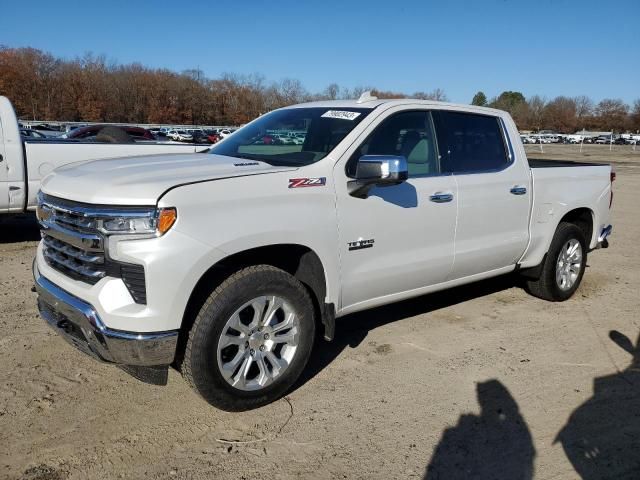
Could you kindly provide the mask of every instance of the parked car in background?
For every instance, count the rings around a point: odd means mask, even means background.
[[[44,134],[38,131],[31,129],[27,129],[23,128],[21,129],[20,130],[20,134],[23,138],[36,139],[41,139],[50,138]]]
[[[75,139],[80,140],[95,140],[100,131],[107,127],[115,127],[123,131],[134,140],[142,141],[145,140],[152,141],[156,139],[154,135],[149,130],[139,127],[104,124],[100,125],[92,125],[75,129],[61,136],[61,138]]]
[[[596,138],[594,143],[599,144],[607,144],[611,143],[611,137],[608,136],[604,137],[601,136],[601,137]]]
[[[80,142],[72,139],[48,138],[45,141],[21,134],[13,107],[6,97],[0,96],[0,214],[22,213],[36,208],[36,198],[42,179],[53,170],[71,163],[101,158],[110,159],[117,157],[133,157],[163,153],[192,153],[206,151],[208,147],[202,146],[173,144],[156,142],[108,143]]]
[[[212,143],[209,138],[208,134],[202,130],[195,130],[192,134],[193,142],[195,143],[206,144],[210,144]]]
[[[221,138],[218,133],[217,133],[214,131],[207,131],[207,136],[210,143],[213,144],[217,143]]]
[[[174,135],[174,140],[182,142],[189,142],[193,141],[193,135],[190,133],[184,130],[178,130]]]

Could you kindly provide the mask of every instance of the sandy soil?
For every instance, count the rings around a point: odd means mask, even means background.
[[[594,477],[603,467],[611,478],[638,478],[638,453],[640,449],[640,380],[631,365],[633,347],[612,330],[628,336],[635,345],[640,329],[640,259],[634,242],[640,237],[640,150],[608,152],[608,147],[589,146],[586,157],[575,151],[580,147],[544,146],[545,153],[532,156],[600,160],[610,158],[616,165],[618,179],[615,186],[614,229],[610,249],[592,252],[582,287],[571,301],[555,305],[530,297],[509,276],[357,314],[338,320],[336,342],[320,344],[302,381],[287,397],[257,411],[231,414],[211,408],[188,388],[177,372],[171,372],[168,387],[143,385],[117,368],[99,364],[72,349],[38,318],[30,268],[39,234],[30,216],[0,223],[0,440],[0,477],[38,480],[102,478],[331,479],[354,478],[468,478],[472,470],[482,478],[522,478],[565,479]],[[635,366],[640,369],[640,354],[637,350]]]

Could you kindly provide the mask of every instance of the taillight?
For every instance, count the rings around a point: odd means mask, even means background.
[[[610,190],[610,203],[609,207],[611,210],[613,199],[613,183],[616,179],[616,173],[615,171],[611,171],[610,174],[610,181],[611,185]]]

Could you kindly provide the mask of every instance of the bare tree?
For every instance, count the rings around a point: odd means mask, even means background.
[[[338,84],[334,83],[333,83],[329,85],[328,85],[324,91],[322,95],[322,97],[323,97],[329,100],[335,100],[339,98],[340,92],[340,88]]]
[[[599,118],[599,124],[601,129],[609,131],[621,131],[625,129],[629,107],[620,99],[605,99],[598,103],[595,109],[596,114]]]

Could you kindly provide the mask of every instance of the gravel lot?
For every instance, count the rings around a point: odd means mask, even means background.
[[[612,161],[617,166],[611,248],[591,253],[583,285],[571,301],[555,305],[530,297],[509,276],[357,314],[338,320],[336,342],[319,344],[303,382],[284,399],[256,411],[229,414],[209,407],[172,370],[167,387],[143,385],[117,368],[99,364],[72,349],[38,319],[30,269],[39,235],[34,219],[28,216],[0,222],[0,399],[0,477],[47,480],[98,478],[334,479],[343,478],[470,478],[465,470],[479,471],[479,478],[525,478],[560,479],[585,478],[640,478],[640,351],[636,351],[634,368],[623,334],[635,345],[640,331],[640,260],[635,243],[640,237],[640,148],[635,152],[628,147],[588,146],[546,146],[542,155],[537,145],[526,148],[538,157]]]

